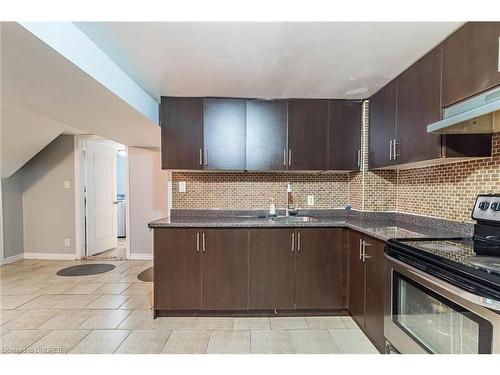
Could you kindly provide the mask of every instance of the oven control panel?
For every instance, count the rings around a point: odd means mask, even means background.
[[[484,220],[491,221],[500,222],[500,194],[493,194],[491,195],[478,195],[475,202],[474,209],[472,214],[472,218],[476,220]]]

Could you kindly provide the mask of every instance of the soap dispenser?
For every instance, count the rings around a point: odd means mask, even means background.
[[[271,203],[269,209],[269,216],[273,217],[276,216],[276,206],[274,202],[274,198],[271,198]]]

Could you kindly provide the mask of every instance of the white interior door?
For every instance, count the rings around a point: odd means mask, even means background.
[[[88,139],[86,149],[86,219],[87,255],[92,255],[117,247],[117,207],[116,202],[117,198],[116,189],[116,149],[111,146],[94,141]]]

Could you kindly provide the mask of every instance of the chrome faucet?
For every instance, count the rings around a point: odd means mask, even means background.
[[[288,216],[289,216],[290,202],[291,201],[292,187],[290,182],[287,182],[286,189],[286,204],[285,215]]]

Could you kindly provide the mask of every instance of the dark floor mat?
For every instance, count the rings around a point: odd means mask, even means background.
[[[57,275],[62,276],[82,276],[99,274],[107,272],[113,270],[116,266],[109,264],[85,264],[81,265],[77,265],[62,269],[57,272]]]
[[[147,282],[152,282],[153,280],[153,267],[151,267],[141,272],[137,277],[140,281]]]

